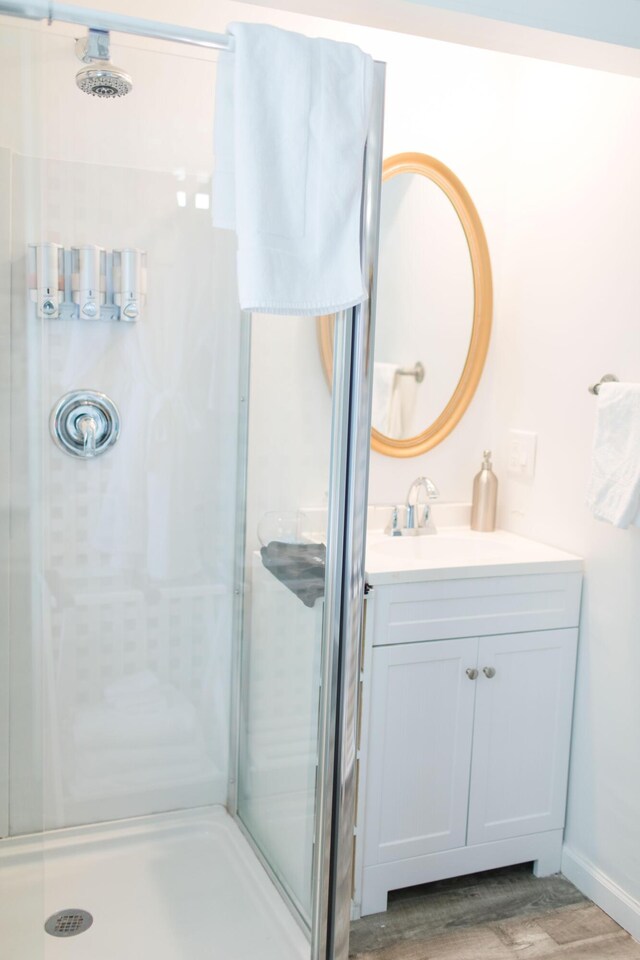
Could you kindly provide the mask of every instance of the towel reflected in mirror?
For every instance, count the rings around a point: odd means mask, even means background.
[[[386,436],[398,439],[410,437],[417,431],[413,422],[417,397],[418,383],[415,377],[400,375],[401,368],[398,364],[383,362],[374,362],[372,415],[372,427]]]

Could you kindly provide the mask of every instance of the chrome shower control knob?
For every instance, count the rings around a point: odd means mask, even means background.
[[[67,394],[61,398],[52,410],[50,418],[50,428],[52,437],[57,446],[68,454],[83,459],[90,459],[103,453],[116,442],[120,431],[120,417],[116,405],[104,394],[87,390],[79,390]]]

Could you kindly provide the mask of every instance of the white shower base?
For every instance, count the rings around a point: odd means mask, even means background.
[[[57,831],[41,835],[0,841],[0,953],[9,960],[231,960],[309,960],[309,944],[236,825],[222,807],[210,807],[119,822]],[[88,910],[95,920],[88,930],[72,938],[54,938],[44,932],[45,918],[64,907]]]

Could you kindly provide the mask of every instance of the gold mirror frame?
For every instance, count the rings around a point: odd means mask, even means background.
[[[465,234],[471,261],[474,289],[474,308],[472,332],[463,370],[455,390],[442,412],[430,426],[415,437],[403,439],[390,438],[372,428],[371,445],[376,452],[395,457],[413,457],[427,452],[445,439],[458,423],[466,411],[477,388],[484,366],[489,344],[492,320],[493,293],[490,257],[482,222],[470,196],[461,182],[447,166],[433,157],[417,152],[407,152],[394,155],[383,161],[382,182],[400,173],[414,173],[425,176],[441,188],[450,201],[459,219]],[[334,316],[318,317],[317,327],[320,351],[325,376],[330,387],[332,383]]]

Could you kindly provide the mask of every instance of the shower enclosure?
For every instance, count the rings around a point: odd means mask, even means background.
[[[357,691],[369,436],[373,319],[368,303],[337,316],[332,396],[327,396],[311,318],[242,315],[235,290],[235,239],[212,227],[210,205],[216,53],[227,37],[54,3],[0,1],[0,440],[5,454],[0,464],[0,939],[2,954],[24,960],[67,955],[95,960],[224,958],[228,960],[345,960],[348,951]],[[374,299],[384,69],[379,65],[365,164],[362,229],[363,262]],[[324,582],[315,567],[314,590],[292,588],[267,569],[263,547],[293,540],[307,543],[314,558],[326,551]]]

